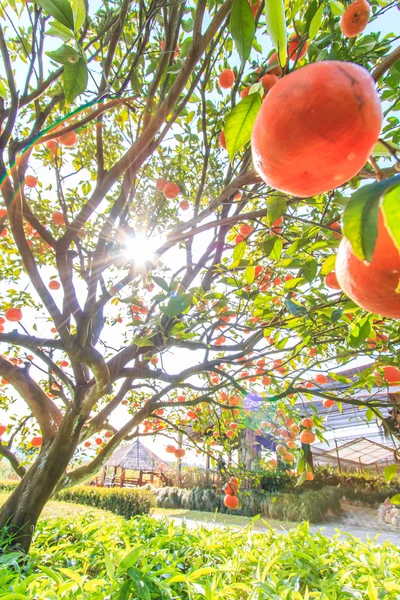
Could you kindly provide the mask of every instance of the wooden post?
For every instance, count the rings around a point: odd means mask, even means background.
[[[101,484],[100,482],[101,487],[104,487],[106,477],[107,473],[107,467],[105,466],[102,473]]]
[[[362,474],[363,469],[361,459],[359,456],[360,473]]]
[[[120,487],[123,487],[125,479],[126,470],[123,468],[122,470],[121,468],[120,483]]]
[[[143,472],[141,471],[139,471],[139,476],[138,485],[141,486],[142,486],[143,480]]]
[[[113,473],[111,481],[111,486],[109,487],[114,487],[115,485],[117,469],[117,467],[114,467],[113,469]]]
[[[206,454],[206,467],[205,465],[206,471],[206,483],[207,487],[210,487],[210,458],[209,454]]]
[[[375,461],[375,466],[376,474],[379,475],[378,463],[376,462]]]
[[[178,487],[181,487],[182,483],[182,458],[181,460],[179,457],[177,466],[178,482]],[[178,443],[178,447],[179,449],[182,448],[183,434],[181,433],[179,434]]]
[[[338,449],[337,441],[335,440],[336,453],[337,459],[338,469],[340,476],[342,473],[340,459]]]

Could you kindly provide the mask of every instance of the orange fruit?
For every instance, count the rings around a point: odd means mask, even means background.
[[[28,187],[32,188],[36,187],[36,186],[38,182],[36,178],[32,175],[26,175],[25,178],[25,183]]]
[[[218,79],[220,87],[224,89],[228,89],[232,87],[234,83],[235,79],[235,75],[233,71],[230,69],[225,69],[225,70],[221,72]]]
[[[334,406],[335,405],[335,401],[330,399],[325,399],[323,402],[323,406],[326,408],[330,408]]]
[[[300,50],[298,50],[301,42],[301,38],[295,34],[289,38],[288,53],[289,59],[293,61],[297,60],[301,60],[305,55],[307,51],[308,47],[308,43],[306,40],[303,44]]]
[[[97,438],[96,437],[95,442],[97,445],[102,445],[103,441],[102,438]]]
[[[259,81],[263,84],[263,88],[266,94],[278,81],[278,76],[270,72],[261,77]]]
[[[294,424],[290,426],[290,428],[291,432],[296,433],[298,433],[300,430],[299,426],[296,424]]]
[[[303,418],[301,422],[301,425],[306,428],[312,428],[314,427],[314,423],[312,419],[305,417],[307,418]]]
[[[341,18],[340,28],[344,36],[348,38],[352,38],[364,31],[369,21],[371,9],[370,4],[365,0],[354,0],[346,9]]]
[[[10,308],[5,312],[5,316],[6,320],[13,322],[18,322],[22,320],[22,313],[21,309],[17,308]]]
[[[311,472],[306,472],[306,480],[312,481],[313,479],[314,481],[314,474]]]
[[[84,444],[85,447],[88,448],[92,445],[91,444],[89,441],[85,441]]]
[[[167,453],[175,454],[176,450],[176,447],[172,445],[167,445],[165,449]]]
[[[70,147],[74,146],[76,144],[77,140],[77,134],[73,131],[70,132],[65,134],[57,138],[58,143],[65,146]]]
[[[42,438],[41,436],[37,436],[31,439],[31,445],[35,447],[40,447],[42,444]]]
[[[59,211],[55,211],[52,215],[52,220],[55,224],[60,225],[65,225],[65,219],[63,213]]]
[[[252,233],[253,229],[253,226],[244,224],[239,227],[239,233],[244,237],[246,237]]]
[[[279,63],[279,58],[277,52],[274,52],[270,57],[268,61],[268,66],[278,61],[278,65],[268,71],[269,74],[273,74],[279,77],[282,75],[282,69]]]
[[[233,510],[237,509],[238,505],[238,499],[237,497],[230,494],[226,494],[224,498],[224,505],[228,508],[232,509]]]
[[[382,116],[380,100],[375,88],[375,83],[368,71],[357,64],[335,61],[321,61],[298,69],[278,81],[269,92],[260,109],[252,132],[252,149],[254,166],[264,181],[277,190],[301,197],[307,197],[326,192],[343,184],[356,175],[364,165],[377,141],[381,128]]]
[[[156,181],[156,189],[160,191],[163,191],[164,188],[168,182],[168,181],[162,178],[158,178]]]
[[[294,455],[288,452],[282,456],[282,460],[285,462],[287,462],[292,463],[294,460]]]
[[[326,375],[322,374],[318,374],[314,377],[314,381],[318,384],[322,385],[327,383],[328,382],[328,378]]]
[[[378,218],[378,234],[371,262],[367,263],[356,257],[353,253],[351,245],[347,238],[343,238],[339,246],[336,262],[336,272],[339,283],[344,293],[358,305],[366,310],[383,316],[400,319],[400,295],[398,291],[400,264],[400,255],[385,226],[383,216],[380,211]]]
[[[184,200],[180,202],[180,206],[181,210],[183,210],[185,211],[189,209],[189,205],[188,201]]]
[[[68,367],[69,365],[68,361],[64,360],[61,360],[60,362],[60,366],[64,368]]]
[[[180,194],[180,190],[179,186],[175,183],[167,183],[164,187],[163,189],[163,193],[166,199],[174,199]]]
[[[175,457],[181,459],[179,458],[183,458],[185,455],[185,449],[179,448],[175,450]]]
[[[381,385],[384,383],[400,385],[400,370],[396,367],[388,365],[380,367],[384,374],[381,374],[378,370],[374,371],[375,379],[377,385]]]
[[[219,143],[222,148],[225,149],[227,148],[226,143],[226,141],[224,131],[222,131],[219,135]]]
[[[242,99],[248,96],[251,88],[251,86],[249,86],[240,91],[240,96]]]
[[[49,289],[53,290],[57,290],[61,288],[60,283],[56,280],[51,280],[48,285]]]
[[[312,444],[315,440],[315,434],[311,431],[307,429],[304,429],[300,434],[300,441],[305,444]]]
[[[337,279],[335,271],[332,271],[326,275],[324,280],[325,286],[331,289],[339,290],[342,288],[341,287]]]

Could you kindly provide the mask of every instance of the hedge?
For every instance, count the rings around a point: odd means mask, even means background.
[[[82,504],[110,511],[127,519],[137,515],[148,514],[153,506],[155,506],[155,496],[153,492],[149,490],[141,488],[136,489],[130,488],[105,488],[88,486],[82,485],[62,490],[56,494],[55,499],[57,500]]]
[[[239,508],[234,514],[249,516],[260,515],[264,517],[288,521],[301,521],[305,520],[315,523],[322,522],[327,515],[337,513],[340,509],[341,490],[336,488],[324,488],[317,491],[305,491],[299,494],[268,493],[258,490],[244,491],[239,494]],[[157,506],[165,508],[182,508],[190,510],[207,511],[212,512],[216,510],[225,514],[228,510],[223,503],[223,495],[213,490],[198,488],[190,490],[175,488],[161,488],[156,491],[157,497]]]

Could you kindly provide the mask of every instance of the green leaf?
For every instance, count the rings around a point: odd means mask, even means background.
[[[297,487],[303,484],[306,479],[306,471],[303,471],[303,472],[297,480],[297,481],[294,487]]]
[[[278,261],[281,257],[282,252],[283,248],[283,243],[281,238],[276,236],[274,245],[270,254],[271,258],[274,260]]]
[[[368,579],[368,599],[371,600],[378,600],[378,592],[374,584],[372,577],[369,574]]]
[[[267,217],[267,222],[270,227],[279,217],[281,217],[285,213],[286,209],[286,199],[282,197],[277,196],[273,196],[268,198],[266,204],[267,212],[268,210]]]
[[[321,5],[316,12],[311,21],[309,29],[309,40],[311,40],[316,37],[320,29],[322,21],[323,15],[324,6],[322,3]]]
[[[388,483],[396,476],[398,469],[398,464],[393,464],[386,467],[385,466],[384,473],[385,479]]]
[[[365,417],[369,423],[375,416],[375,415],[374,411],[370,408],[368,408],[365,414]]]
[[[249,95],[238,103],[229,114],[226,120],[224,131],[228,153],[231,161],[239,150],[250,141],[254,124],[262,103],[261,97],[259,93]]]
[[[353,252],[360,260],[364,260],[371,261],[375,245],[377,234],[377,222],[380,205],[386,194],[400,185],[400,174],[389,179],[378,182],[362,187],[353,194],[344,212],[343,219],[343,232],[345,236],[351,243]],[[393,220],[398,213],[394,203],[395,196],[390,195],[386,205],[384,204],[383,210],[388,228],[394,237],[397,228],[396,224]]]
[[[154,346],[154,344],[149,338],[145,337],[138,337],[133,339],[132,339],[131,343],[132,345],[136,345],[138,347],[149,347]]]
[[[237,243],[233,251],[233,260],[236,261],[240,261],[243,257],[245,253],[246,248],[246,244],[245,241],[244,241]]]
[[[69,64],[64,66],[64,90],[66,102],[70,103],[78,96],[83,93],[86,89],[88,78],[88,70],[85,62],[81,57],[78,62],[74,64]]]
[[[0,79],[0,97],[4,99],[6,99],[7,95],[6,89],[2,81]]]
[[[57,21],[52,21],[49,23],[50,27],[45,33],[50,36],[58,38],[65,42],[69,41],[73,35],[70,29],[66,27],[61,23]]]
[[[83,25],[85,21],[86,17],[86,9],[84,0],[70,0],[72,8],[74,25],[74,30],[77,32]]]
[[[338,321],[342,317],[343,313],[343,309],[337,309],[333,311],[331,317],[331,321],[334,323]]]
[[[390,499],[391,504],[400,504],[400,494],[397,494]]]
[[[162,278],[158,276],[152,276],[152,280],[155,283],[165,291],[168,293],[170,292],[170,287],[168,283]]]
[[[74,29],[74,21],[72,9],[70,4],[68,0],[36,0],[37,2],[46,13],[53,17],[69,29],[73,31]]]
[[[393,143],[387,142],[386,141],[384,145],[382,142],[378,141],[375,146],[371,154],[375,157],[388,157],[388,158],[392,157],[394,152],[400,152],[400,146]],[[392,153],[390,150],[391,147]]]
[[[292,300],[287,298],[285,301],[285,304],[288,309],[294,317],[305,315],[309,311],[303,306]]]
[[[248,285],[251,285],[253,282],[255,278],[255,268],[254,266],[250,266],[246,268],[244,274],[245,279]]]
[[[400,249],[400,175],[399,175],[391,179],[396,180],[395,185],[388,190],[384,195],[382,208],[385,224],[394,243],[397,248]]]
[[[280,62],[283,66],[286,63],[287,55],[287,35],[285,15],[285,6],[283,0],[266,0],[265,5],[265,14],[267,31],[275,48],[278,53]]]
[[[242,64],[247,60],[251,52],[255,31],[255,21],[249,4],[247,0],[234,0],[231,14],[230,25],[230,31],[235,42]]]
[[[302,267],[301,272],[302,276],[310,283],[315,279],[318,269],[318,264],[316,260],[312,259],[311,259],[305,263]]]
[[[54,51],[46,52],[46,55],[56,62],[65,65],[73,64],[78,62],[80,57],[79,53],[71,47],[65,44],[64,43],[61,47]]]
[[[189,292],[178,297],[170,299],[166,307],[161,308],[165,314],[171,318],[179,314],[184,312],[192,303],[193,295]]]
[[[337,255],[333,254],[325,260],[322,265],[321,269],[321,273],[322,275],[326,275],[332,271],[335,267],[336,260],[336,256]]]
[[[332,12],[335,16],[341,16],[344,12],[345,11],[345,7],[342,3],[337,0],[330,0],[330,5]]]

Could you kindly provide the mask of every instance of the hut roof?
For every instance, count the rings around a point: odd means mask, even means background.
[[[105,466],[118,467],[135,471],[150,472],[164,472],[169,469],[169,465],[158,457],[137,439],[133,443],[120,448],[116,450],[106,463]]]

